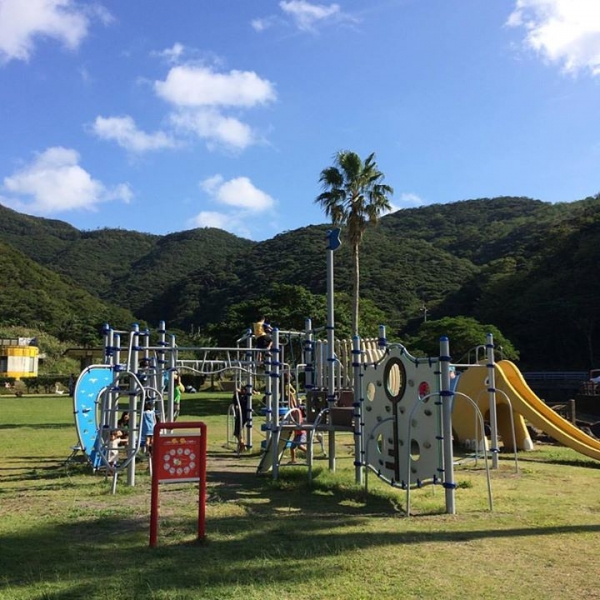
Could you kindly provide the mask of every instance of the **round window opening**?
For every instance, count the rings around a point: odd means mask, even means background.
[[[384,387],[387,398],[392,402],[399,402],[403,397],[406,387],[406,372],[403,364],[399,359],[394,357],[388,360],[385,366],[384,373]]]
[[[418,461],[420,457],[420,446],[417,440],[413,439],[411,439],[410,448],[411,459],[414,461]]]
[[[366,392],[367,400],[371,402],[375,399],[376,389],[376,385],[372,382],[370,382],[367,386]]]

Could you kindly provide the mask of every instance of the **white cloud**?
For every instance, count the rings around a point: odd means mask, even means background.
[[[258,32],[261,32],[274,26],[279,22],[278,18],[274,16],[254,19],[251,21],[251,25],[254,30]]]
[[[314,29],[315,24],[332,18],[332,17],[341,15],[340,6],[334,3],[329,5],[315,4],[302,0],[283,0],[278,3],[283,12],[290,16],[294,21],[298,28],[304,31],[309,31]]]
[[[199,186],[204,191],[218,204],[223,206],[226,210],[222,211],[202,211],[188,221],[191,227],[216,227],[246,238],[251,237],[251,226],[252,220],[262,213],[271,209],[276,205],[273,198],[258,188],[246,177],[237,177],[227,181],[218,173],[200,182]],[[264,228],[261,224],[258,228],[262,232]]]
[[[233,70],[228,73],[218,73],[208,67],[185,65],[173,67],[169,72],[165,81],[155,81],[155,90],[160,97],[172,104],[179,107],[242,107],[246,108],[268,103],[277,99],[273,84],[265,79],[261,79],[255,72]]]
[[[114,141],[119,145],[130,152],[139,153],[167,148],[174,148],[179,144],[169,135],[160,131],[152,134],[148,134],[138,129],[134,121],[130,116],[118,117],[104,117],[98,116],[91,128],[93,133],[102,139]]]
[[[272,197],[254,186],[248,177],[239,177],[226,181],[218,174],[200,182],[200,187],[214,198],[218,203],[247,210],[253,212],[261,212],[272,208],[275,203]]]
[[[174,127],[183,132],[190,132],[207,141],[209,148],[216,144],[235,150],[242,150],[255,142],[256,138],[250,126],[235,118],[225,116],[216,110],[206,109],[182,110],[171,114],[170,119]]]
[[[200,182],[200,188],[210,195],[214,195],[218,190],[219,186],[223,183],[224,179],[219,173]]]
[[[210,211],[202,211],[194,217],[188,220],[188,226],[193,227],[208,227],[217,228],[245,238],[251,238],[251,233],[243,218],[240,218],[234,215]]]
[[[392,210],[397,210],[402,207],[411,207],[422,206],[424,203],[422,199],[416,194],[412,193],[401,193],[399,199],[401,206],[396,207]]]
[[[216,144],[237,150],[243,149],[256,142],[257,138],[249,125],[240,120],[237,116],[230,116],[223,112],[231,108],[246,109],[266,104],[275,100],[276,96],[274,85],[270,81],[260,78],[255,72],[233,70],[229,72],[217,72],[210,67],[189,65],[172,67],[164,81],[155,81],[154,87],[157,95],[173,105],[176,110],[170,117],[171,123],[180,131],[193,133],[206,141],[211,146]]]
[[[196,227],[212,227],[226,230],[230,219],[227,214],[211,211],[202,211],[189,221],[190,224]]]
[[[59,147],[51,147],[38,155],[30,164],[3,180],[4,189],[11,194],[6,203],[14,209],[43,214],[49,214],[79,209],[93,210],[99,203],[112,200],[130,201],[133,195],[128,184],[120,184],[110,189],[101,182],[92,178],[90,174],[79,165],[80,156],[75,150]]]
[[[562,64],[564,71],[568,73],[575,73],[586,68],[594,75],[600,75],[600,3],[593,0],[517,0],[515,7],[507,22],[508,26],[525,28],[527,32],[525,39],[526,46],[532,49],[551,62]]]
[[[340,5],[336,3],[326,4],[313,3],[306,0],[281,0],[278,5],[284,15],[271,15],[261,18],[252,19],[251,25],[254,30],[260,33],[268,29],[278,26],[294,27],[304,32],[315,32],[319,26],[331,24],[348,23],[353,24],[358,23],[359,19],[342,11]]]
[[[390,209],[381,215],[382,216],[393,213],[405,208],[409,208],[418,207],[424,205],[424,201],[416,194],[412,193],[401,193],[399,197],[398,203],[390,203]]]
[[[151,56],[157,56],[163,59],[168,63],[175,64],[179,63],[185,51],[185,47],[180,43],[174,43],[172,47],[165,49],[161,51],[155,51],[151,52]]]
[[[87,34],[92,19],[97,18],[106,23],[112,19],[106,10],[99,6],[85,7],[78,5],[72,0],[0,0],[0,62],[7,62],[14,60],[28,61],[33,53],[36,41],[42,38],[52,38],[59,41],[69,49],[76,49]]]

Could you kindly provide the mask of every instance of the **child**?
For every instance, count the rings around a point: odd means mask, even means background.
[[[285,372],[284,379],[284,396],[288,401],[288,407],[291,409],[298,407],[297,393],[291,382],[290,374]]]
[[[144,411],[142,416],[140,445],[145,453],[151,454],[153,438],[153,432],[156,421],[156,415],[154,409],[153,402],[147,401],[144,406]]]
[[[118,460],[121,431],[117,429],[111,430],[108,445],[108,453],[107,457],[109,466],[112,467],[116,467]]]
[[[267,351],[271,349],[272,343],[271,332],[272,334],[272,328],[265,316],[261,316],[259,320],[253,324],[253,328],[256,348]],[[261,352],[256,354],[256,360],[260,363],[263,359],[263,353]]]
[[[307,452],[306,443],[307,445],[307,434],[306,430],[296,430],[290,443],[290,452],[291,464],[296,464],[296,450],[298,449],[305,453]],[[294,411],[294,419],[300,426],[305,418],[305,411],[302,406]]]
[[[176,370],[174,373],[174,393],[173,400],[174,404],[173,409],[173,420],[176,421],[179,415],[180,411],[180,406],[182,394],[185,390],[185,388],[181,380],[179,373]]]

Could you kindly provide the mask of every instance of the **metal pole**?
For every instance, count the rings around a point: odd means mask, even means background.
[[[379,328],[378,345],[379,349],[384,350],[387,346],[386,329],[385,325],[380,325]]]
[[[335,404],[335,361],[334,350],[335,330],[334,299],[334,266],[333,253],[340,247],[340,238],[339,240],[340,228],[330,230],[327,234],[328,239],[327,258],[327,338],[328,382],[328,392],[327,399],[329,411],[329,442],[328,446],[329,454],[329,469],[335,472],[335,433],[332,422],[332,409]]]
[[[362,422],[363,418],[362,413],[363,405],[364,401],[362,393],[362,383],[360,337],[357,335],[353,337],[352,361],[354,380],[354,400],[353,404],[354,408],[354,431],[355,453],[354,465],[355,467],[355,480],[356,484],[362,485],[363,481],[363,462],[362,458],[363,450],[363,426]]]
[[[174,335],[170,335],[170,345],[169,343],[170,350],[169,354],[168,393],[167,422],[174,422],[174,389],[175,373],[177,362],[177,355],[176,344]]]
[[[445,489],[446,509],[447,514],[456,514],[455,499],[456,484],[454,478],[454,471],[452,429],[452,406],[453,394],[450,390],[450,368],[449,342],[447,336],[441,336],[440,341],[441,390],[440,394],[442,405],[442,428],[443,446],[444,480],[443,485]]]
[[[112,346],[112,330],[107,322],[105,323],[103,328],[104,350],[103,364],[111,364]]]
[[[130,362],[128,366],[128,370],[135,373],[137,370],[139,355],[139,324],[134,324],[130,333],[132,337],[131,342],[131,349]],[[136,420],[135,417],[136,412],[137,398],[136,385],[134,379],[130,376],[129,387],[129,398],[128,407],[130,418],[130,429],[134,428]],[[131,487],[135,487],[136,463],[136,459],[134,455],[127,468],[127,485]],[[128,439],[128,447],[131,448],[131,440]]]
[[[492,469],[498,469],[499,464],[498,453],[499,455],[498,440],[497,415],[496,404],[495,371],[494,345],[493,340],[493,335],[489,332],[486,337],[487,366],[488,372],[489,411],[490,415],[491,441],[492,465]],[[485,431],[484,433],[484,445],[485,443]]]
[[[245,438],[246,448],[251,449],[253,444],[252,433],[253,396],[254,388],[253,380],[256,375],[256,355],[252,351],[252,341],[251,330],[247,329],[245,360],[249,365],[253,361],[253,369],[248,369],[245,386],[246,402],[246,411],[245,419],[241,419],[246,422],[246,432],[242,431],[240,422],[240,440]],[[267,427],[271,424],[269,422],[270,416],[267,410],[266,421]],[[269,439],[269,431],[267,428],[267,440]],[[236,386],[237,384],[237,376],[236,379]]]
[[[164,378],[165,364],[166,333],[166,325],[165,321],[160,321],[158,329],[158,346],[156,366],[156,371],[157,389],[161,392],[160,403],[161,419],[165,420],[166,415],[164,397],[165,382]]]
[[[274,328],[272,332],[271,363],[271,369],[267,380],[271,381],[272,402],[273,416],[273,427],[274,435],[272,438],[272,456],[273,478],[275,481],[278,477],[279,465],[279,440],[281,435],[279,413],[279,392],[280,388],[279,381],[280,376],[279,335],[279,328]]]
[[[312,327],[312,322],[310,318],[305,318],[305,331],[304,348],[303,361],[305,365],[304,369],[305,373],[305,379],[304,388],[307,395],[314,387],[314,347]]]

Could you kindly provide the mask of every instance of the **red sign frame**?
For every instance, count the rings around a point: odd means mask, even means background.
[[[198,540],[203,540],[205,536],[206,496],[206,476],[207,428],[205,423],[199,422],[162,422],[155,425],[153,433],[151,511],[150,536],[150,546],[154,548],[157,544],[158,530],[159,484],[168,483],[199,482]]]

